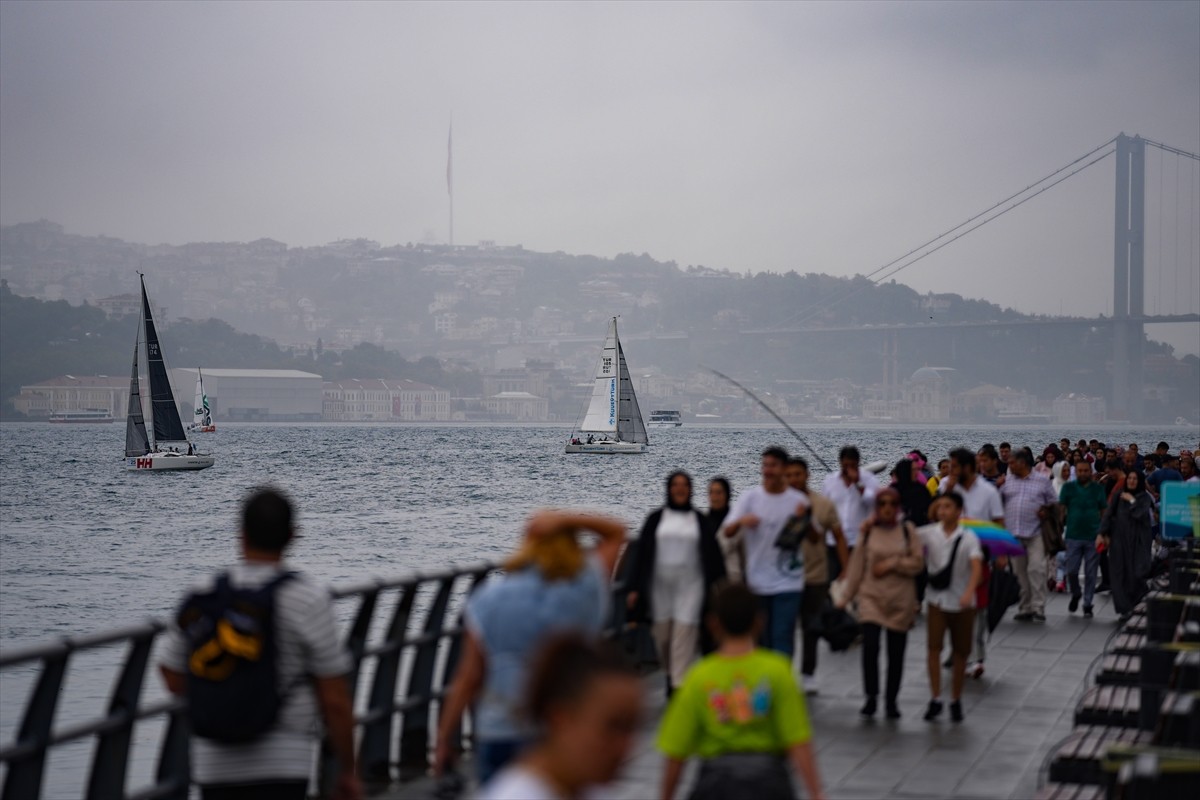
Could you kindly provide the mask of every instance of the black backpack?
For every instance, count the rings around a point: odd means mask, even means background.
[[[192,731],[196,736],[228,744],[249,742],[263,735],[274,726],[286,696],[279,682],[275,622],[275,593],[280,585],[296,574],[286,571],[257,589],[233,588],[228,573],[220,574],[212,591],[189,595],[180,606],[177,621],[188,644],[188,660],[185,672],[188,713]]]

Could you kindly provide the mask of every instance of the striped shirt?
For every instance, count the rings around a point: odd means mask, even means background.
[[[1010,470],[1005,482],[999,490],[1004,501],[1005,523],[1009,531],[1015,536],[1022,539],[1029,539],[1040,534],[1040,520],[1037,512],[1045,505],[1059,502],[1049,478],[1033,473],[1024,478],[1019,478]]]
[[[309,779],[318,735],[319,716],[313,684],[304,676],[333,677],[348,674],[352,665],[348,652],[341,646],[334,622],[328,588],[301,574],[281,584],[275,594],[275,622],[277,642],[277,669],[282,686],[290,687],[275,728],[251,743],[228,745],[192,737],[192,779],[201,785],[239,783],[287,779]],[[285,569],[284,565],[242,562],[230,567],[231,582],[235,587],[254,588],[264,585]],[[186,673],[189,647],[181,630],[173,624],[167,634],[160,664],[171,671]],[[200,592],[212,590],[216,579],[210,578],[192,590]]]

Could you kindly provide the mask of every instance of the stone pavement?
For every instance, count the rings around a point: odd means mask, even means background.
[[[1118,623],[1107,593],[1096,596],[1096,617],[1090,621],[1067,613],[1067,595],[1050,596],[1046,623],[1016,623],[1009,614],[994,633],[989,646],[986,674],[979,680],[968,679],[963,698],[966,720],[960,724],[948,722],[948,709],[939,722],[927,723],[921,718],[929,698],[925,664],[925,631],[923,618],[909,636],[900,705],[904,717],[896,723],[884,720],[882,705],[875,722],[864,721],[857,713],[862,704],[860,648],[837,654],[821,649],[818,672],[819,694],[808,699],[819,766],[828,797],[849,800],[888,798],[1032,798],[1052,747],[1071,731],[1075,705],[1086,685],[1087,672]],[[635,746],[621,780],[611,789],[623,800],[651,800],[657,797],[662,760],[653,747],[654,728],[665,702],[659,674],[649,678],[647,727]],[[431,786],[425,784],[394,788],[386,797],[430,797]],[[942,695],[949,700],[949,670],[945,672]],[[881,655],[881,681],[887,660]]]

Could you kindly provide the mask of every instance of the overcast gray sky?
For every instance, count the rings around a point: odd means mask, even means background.
[[[1123,131],[1200,152],[1200,2],[613,4],[400,3],[5,3],[0,3],[0,219],[6,224],[48,217],[73,231],[154,243],[271,237],[299,246],[363,235],[388,244],[447,237],[446,138],[453,114],[457,242],[487,239],[573,253],[647,252],[659,259],[734,269],[864,274]],[[897,277],[921,290],[956,291],[1033,312],[1102,313],[1111,305],[1113,162],[1110,158]],[[1199,168],[1153,150],[1148,153],[1148,311],[1200,310]]]

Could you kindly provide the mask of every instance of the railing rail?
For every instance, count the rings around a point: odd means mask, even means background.
[[[43,795],[47,758],[54,749],[71,742],[94,739],[91,766],[82,784],[84,797],[97,800],[162,798],[186,800],[190,784],[189,741],[185,701],[179,698],[141,702],[146,680],[158,680],[151,658],[155,642],[168,625],[160,619],[139,624],[0,652],[0,671],[34,667],[37,673],[12,740],[0,744],[0,762],[6,770],[1,795],[9,800],[36,799]],[[482,585],[497,567],[491,563],[479,563],[335,588],[331,593],[336,603],[356,603],[343,639],[353,658],[351,690],[356,699],[357,746],[361,777],[370,783],[385,783],[424,774],[437,723],[431,716],[457,663],[462,631],[460,606],[447,621],[454,600]],[[76,653],[126,643],[129,649],[116,669],[105,712],[91,718],[56,726],[60,697]],[[130,790],[126,787],[135,727],[150,719],[166,723],[158,740],[156,771],[149,786]],[[318,756],[318,792],[325,797],[336,777],[332,753],[323,745]],[[369,674],[370,686],[359,692],[360,681]],[[374,632],[382,622],[382,635]]]

